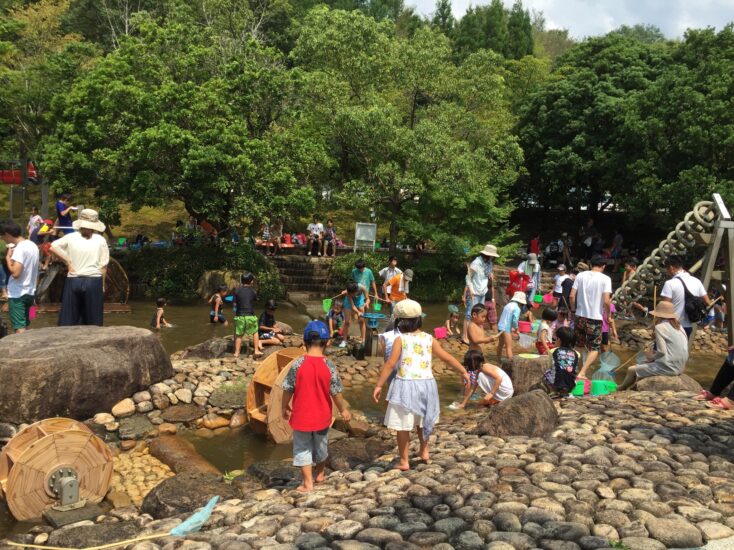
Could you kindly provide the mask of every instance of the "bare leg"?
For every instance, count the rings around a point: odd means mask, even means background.
[[[586,379],[586,374],[591,365],[595,362],[599,354],[599,351],[589,351],[585,362],[581,370],[578,374],[577,378]]]
[[[465,408],[471,398],[477,387],[477,385],[467,385],[464,389],[464,394],[463,401],[457,406],[460,408]]]
[[[253,335],[253,344],[254,350],[253,355],[254,357],[258,357],[262,355],[263,354],[261,345],[260,344],[259,335],[256,331]]]
[[[325,469],[326,461],[322,461],[314,466],[313,470],[314,474],[314,479],[315,483],[322,483],[325,479],[325,475],[324,471]]]
[[[410,431],[397,431],[397,441],[400,460],[397,469],[404,471],[409,470],[409,461],[408,454],[410,439]]]
[[[361,335],[361,341],[364,343],[366,339],[366,323],[364,319],[365,318],[360,317],[359,319],[359,323]]]
[[[260,349],[262,350],[262,347],[268,345],[280,345],[283,341],[275,337],[268,339],[259,341],[260,345]]]
[[[636,371],[636,366],[630,366],[628,369],[624,380],[617,390],[621,391],[626,390],[632,386],[636,382],[637,378]]]
[[[422,428],[417,425],[416,430],[419,440],[419,455],[420,459],[427,463],[430,461],[430,456],[428,448],[428,440],[424,438]]]
[[[511,333],[503,333],[504,341],[506,349],[506,354],[509,361],[512,362],[513,358],[512,341],[512,337]],[[501,366],[501,359],[500,364]]]
[[[302,466],[301,468],[302,470],[303,484],[297,488],[297,491],[302,492],[308,492],[313,490],[313,481],[312,464],[307,466]]]
[[[240,353],[242,340],[242,336],[235,336],[234,341],[234,357],[239,357]]]
[[[352,317],[351,309],[344,309],[344,314],[345,318],[343,326],[343,340],[348,341],[349,330],[351,322],[351,315]]]
[[[499,336],[496,350],[497,358],[497,363],[498,365],[502,365],[502,353],[505,343],[504,332],[502,332]]]

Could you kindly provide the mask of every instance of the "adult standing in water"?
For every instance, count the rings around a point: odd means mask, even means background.
[[[468,268],[468,273],[466,278],[466,282],[470,295],[466,305],[466,313],[462,333],[462,341],[468,344],[467,335],[467,329],[471,320],[471,311],[475,304],[484,304],[486,296],[490,290],[490,285],[493,281],[492,275],[493,271],[493,259],[499,257],[496,247],[488,243],[475,259],[471,263]],[[492,290],[492,300],[494,299],[493,288]]]
[[[75,232],[68,234],[52,243],[51,252],[59,258],[67,265],[68,273],[63,292],[61,309],[58,322],[58,326],[93,325],[102,326],[104,307],[104,279],[109,261],[109,250],[106,240],[99,234],[105,230],[105,226],[99,219],[98,213],[91,209],[83,209],[79,215],[79,219],[73,222]]]

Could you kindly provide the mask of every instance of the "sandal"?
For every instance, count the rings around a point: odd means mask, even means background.
[[[704,390],[702,389],[697,395],[693,397],[694,400],[701,401],[709,401],[713,400],[716,396],[709,391],[708,390]]]
[[[710,401],[705,404],[709,408],[719,410],[731,410],[732,406],[728,404],[725,399],[720,399],[717,401]]]

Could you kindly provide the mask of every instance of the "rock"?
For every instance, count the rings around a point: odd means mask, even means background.
[[[119,424],[118,435],[121,440],[132,440],[141,439],[155,432],[155,427],[146,416],[138,415],[122,419]]]
[[[332,543],[331,548],[338,550],[379,550],[380,546],[375,545],[367,542],[363,542],[351,540],[345,541],[336,541]],[[299,549],[302,548],[301,545],[298,545]],[[325,546],[324,548],[329,548]]]
[[[169,407],[171,403],[167,396],[162,394],[157,394],[152,396],[152,400],[151,401],[156,409],[163,410]]]
[[[580,538],[577,542],[582,550],[594,550],[606,548],[610,547],[610,540],[604,537],[590,536],[585,536]]]
[[[621,540],[622,548],[630,550],[666,550],[666,545],[654,539],[637,537],[628,537]]]
[[[48,545],[55,546],[77,548],[85,548],[91,546],[106,544],[112,541],[131,539],[138,535],[140,529],[136,525],[134,521],[123,521],[125,522],[108,523],[104,523],[59,529],[51,532],[48,539]]]
[[[115,422],[115,418],[112,414],[106,413],[99,413],[94,416],[93,420],[96,424],[100,425],[104,425]]]
[[[215,475],[219,475],[220,471],[195,450],[193,444],[183,438],[171,435],[162,435],[150,441],[149,446],[150,454],[165,464],[175,473],[192,472],[205,473]]]
[[[409,542],[423,548],[430,548],[447,540],[448,538],[446,534],[441,532],[427,531],[415,532],[409,538]]]
[[[549,539],[556,539],[570,541],[576,541],[581,538],[589,535],[589,529],[584,524],[571,522],[561,522],[551,521],[544,524],[544,538]]]
[[[446,533],[449,538],[454,536],[461,532],[469,529],[469,525],[461,518],[450,517],[438,520],[433,524],[432,528],[434,531]]]
[[[304,533],[298,536],[294,541],[299,550],[313,550],[319,548],[327,548],[328,543],[326,539],[317,533],[311,532],[309,533]]]
[[[230,338],[212,338],[196,345],[186,348],[181,355],[181,359],[214,359],[222,357],[226,353],[233,351],[233,340]]]
[[[364,439],[352,438],[346,438],[329,445],[329,451],[328,466],[334,470],[351,470],[359,464],[364,464],[372,462],[378,457],[390,451],[394,446],[393,442],[375,438]]]
[[[111,504],[113,508],[125,508],[131,506],[132,502],[127,494],[127,493],[119,491],[114,490],[110,490],[106,496],[105,499]]]
[[[134,394],[133,394],[132,398],[135,403],[138,404],[145,401],[150,401],[151,399],[151,395],[149,391],[141,391]]]
[[[195,472],[184,472],[167,479],[158,484],[145,498],[141,507],[141,511],[159,519],[192,512],[207,503],[212,496],[219,495],[222,500],[241,498],[241,493],[233,486],[223,482],[221,476]]]
[[[257,479],[267,487],[282,486],[294,481],[301,481],[301,472],[300,468],[292,466],[290,463],[281,461],[264,461],[252,464],[247,468],[247,473]]]
[[[237,409],[245,406],[247,397],[247,388],[243,383],[236,385],[224,385],[217,388],[209,395],[209,403],[213,406],[225,409]]]
[[[144,401],[136,404],[136,411],[139,413],[147,413],[152,411],[154,407],[152,402],[150,401]]]
[[[228,427],[230,423],[229,419],[220,416],[212,413],[210,413],[205,415],[202,419],[203,426],[208,429],[214,430],[218,428],[224,427]]]
[[[654,518],[646,520],[645,524],[650,536],[666,545],[668,547],[675,547],[688,548],[702,546],[703,544],[702,534],[693,524],[682,518],[669,519],[661,518]]]
[[[333,540],[340,540],[351,539],[365,527],[362,524],[356,521],[350,520],[344,520],[331,525],[326,530],[326,535]]]
[[[678,376],[655,376],[643,378],[637,382],[636,387],[637,391],[651,391],[655,392],[668,391],[681,391],[698,393],[703,388],[699,383],[685,374]]]
[[[180,403],[188,404],[192,402],[193,395],[191,390],[186,388],[180,388],[175,391],[174,394]]]
[[[576,542],[562,540],[542,539],[539,544],[540,548],[543,550],[581,550],[578,544],[574,543]]]
[[[177,432],[177,428],[175,424],[168,423],[164,422],[158,426],[158,433],[161,435],[175,435]]]
[[[230,428],[238,428],[244,426],[247,422],[247,416],[243,410],[238,410],[233,413],[229,424]]]
[[[491,407],[487,415],[479,423],[476,432],[481,435],[489,435],[497,437],[502,437],[512,435],[520,435],[530,437],[543,437],[549,435],[558,425],[558,414],[552,401],[544,391],[535,390],[530,392],[508,399],[495,406]]]
[[[530,550],[535,548],[535,543],[533,538],[526,534],[522,533],[495,532],[490,534],[488,539],[491,543],[497,541],[507,543],[517,550]]]
[[[704,520],[696,524],[696,527],[701,530],[705,541],[722,539],[734,536],[734,530],[721,523],[708,520]]]
[[[204,416],[206,412],[204,408],[191,404],[186,404],[184,405],[176,405],[168,408],[162,412],[161,417],[165,422],[190,422]]]
[[[453,547],[457,550],[484,550],[486,545],[480,536],[475,531],[464,531],[452,540]]]
[[[496,527],[498,531],[511,532],[522,532],[522,525],[519,518],[514,514],[507,512],[502,512],[494,515],[492,518],[492,522]]]
[[[170,359],[156,336],[146,329],[121,326],[109,327],[77,326],[34,329],[0,339],[0,380],[14,380],[14,384],[0,384],[0,419],[16,424],[34,422],[45,418],[64,416],[83,420],[91,417],[100,411],[108,411],[121,400],[173,374]]]
[[[503,365],[503,367],[511,378],[514,390],[514,397],[528,392],[537,387],[543,379],[544,372],[548,369],[548,357],[533,354],[534,358],[526,358],[515,354],[512,365]]]
[[[115,404],[112,408],[112,415],[117,418],[123,418],[131,416],[135,413],[136,409],[135,407],[135,403],[131,398],[127,398],[122,400]]]

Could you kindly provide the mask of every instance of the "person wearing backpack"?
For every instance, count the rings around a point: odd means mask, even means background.
[[[707,307],[711,302],[701,281],[683,269],[683,262],[681,256],[671,255],[665,261],[664,265],[670,278],[665,282],[660,295],[661,301],[672,302],[674,310],[686,335],[690,337],[694,323],[705,320]]]

